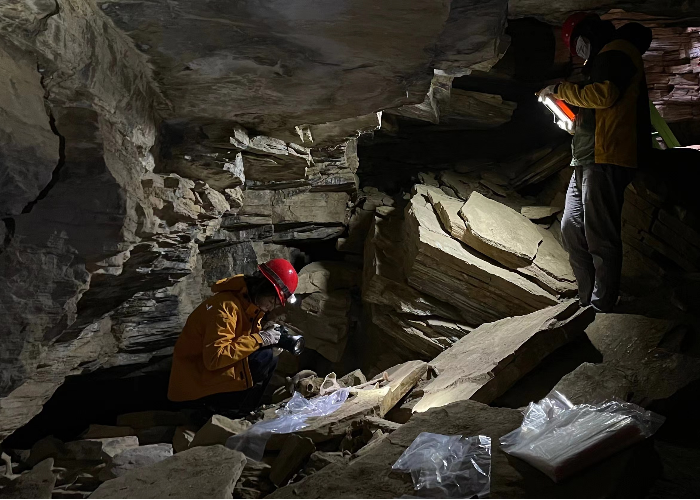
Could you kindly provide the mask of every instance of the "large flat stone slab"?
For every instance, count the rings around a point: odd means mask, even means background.
[[[542,237],[534,224],[528,219],[514,210],[498,202],[489,199],[477,192],[473,192],[460,211],[460,215],[465,221],[467,231],[464,236],[466,243],[476,250],[492,258],[506,266],[514,269],[528,265],[534,260]]]
[[[562,378],[555,387],[576,404],[601,401],[617,397],[646,407],[656,400],[668,398],[693,381],[700,379],[700,359],[684,354],[680,348],[670,349],[665,346],[667,336],[680,333],[677,328],[687,328],[671,321],[630,314],[609,314],[597,314],[595,320],[585,331],[592,344],[603,354],[603,362],[598,364],[584,363]]]
[[[503,393],[547,356],[582,332],[587,324],[594,318],[591,308],[581,309],[576,301],[570,301],[523,316],[509,318],[480,326],[437,357],[430,363],[438,370],[438,377],[424,388],[424,396],[414,408],[414,412],[423,412],[431,408],[443,406],[456,401],[471,399],[488,404]]]
[[[232,498],[232,492],[246,463],[246,459],[243,454],[220,445],[205,447],[199,447],[179,453],[154,465],[134,470],[104,483],[89,498]]]

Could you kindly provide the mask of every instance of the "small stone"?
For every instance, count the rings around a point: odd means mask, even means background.
[[[396,209],[396,208],[389,206],[381,206],[376,208],[375,212],[379,217],[386,218],[390,216]]]
[[[173,445],[160,443],[161,444],[153,444],[127,450],[113,457],[99,475],[99,480],[104,481],[125,475],[128,472],[132,470],[153,465],[166,459],[173,456]]]
[[[52,471],[53,464],[54,462],[52,458],[47,458],[39,463],[30,471],[22,474],[4,488],[0,489],[0,498],[10,498],[31,499],[33,498],[46,499],[52,498],[52,492],[55,486],[56,478]]]
[[[179,453],[188,449],[198,429],[192,426],[180,426],[176,428],[174,435],[172,443],[174,452]]]
[[[99,461],[104,461],[130,448],[135,448],[139,446],[139,442],[137,436],[125,436],[123,437],[111,438],[89,439],[74,441],[65,443],[65,447],[68,457],[76,460]]]
[[[301,467],[303,463],[315,450],[315,445],[311,439],[302,437],[292,433],[285,441],[279,454],[273,463],[270,473],[270,479],[275,485],[280,486],[286,484],[291,478]]]
[[[172,426],[158,426],[140,430],[136,432],[140,446],[162,443],[171,443],[173,439],[176,427]]]
[[[451,188],[447,186],[441,186],[440,188],[444,193],[450,197],[454,198],[458,198],[458,197],[454,190]]]
[[[229,437],[240,433],[249,428],[252,424],[246,419],[242,419],[232,420],[220,415],[213,415],[207,422],[195,435],[190,445],[190,448],[202,446],[209,446],[217,444],[224,445]]]

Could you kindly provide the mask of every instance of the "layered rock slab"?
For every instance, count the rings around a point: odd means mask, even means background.
[[[215,7],[196,3],[181,4],[175,11],[163,4],[134,4],[127,2],[99,2],[103,10],[147,55],[163,92],[173,107],[166,114],[222,121],[233,120],[258,130],[285,132],[284,138],[293,139],[295,125],[325,123],[372,113],[378,110],[421,100],[430,82],[429,60],[425,53],[437,41],[449,12],[449,5],[436,1],[407,3],[391,2],[378,7],[365,0],[354,0],[350,4],[321,6],[308,4],[290,4],[281,9],[250,2]]]
[[[478,251],[496,260],[509,268],[516,268],[528,265],[534,260],[542,238],[535,225],[526,218],[504,205],[489,199],[477,192],[473,192],[459,213],[466,225],[466,231],[464,235],[465,242]]]
[[[507,227],[524,229],[531,237],[536,231],[539,235],[540,242],[533,246],[535,252],[533,261],[523,260],[527,265],[515,269],[518,273],[530,278],[550,293],[557,295],[573,295],[577,289],[573,272],[568,259],[568,254],[550,231],[534,224],[510,208],[490,199],[485,205],[485,215],[473,213],[474,220],[479,220],[482,226],[499,230],[501,243],[490,242],[477,238],[478,243],[474,246],[475,239],[463,217],[463,209],[467,208],[470,202],[465,203],[455,198],[445,195],[442,191],[432,187],[421,187],[421,192],[425,192],[446,231],[456,239],[497,260],[508,267],[517,264],[515,258],[507,255],[502,249],[514,242],[516,246],[524,241],[520,236],[519,231],[509,233]],[[475,192],[469,197],[480,197],[486,200],[481,194]],[[497,210],[490,210],[494,205],[499,205]],[[538,238],[532,237],[531,244]],[[506,223],[509,218],[510,224]]]
[[[411,199],[406,211],[406,222],[405,226],[407,246],[406,273],[410,285],[423,292],[453,305],[461,310],[468,323],[475,325],[496,320],[516,314],[525,314],[557,303],[555,297],[521,275],[493,264],[465,245],[449,236],[442,228],[430,203],[418,194]]]
[[[570,301],[523,316],[509,318],[480,326],[433,360],[431,364],[438,371],[438,377],[424,387],[424,396],[412,411],[421,412],[457,401],[471,399],[488,404],[508,389],[515,382],[531,370],[549,354],[583,332],[586,325],[592,321],[593,310],[580,308],[577,302]]]
[[[242,453],[228,449],[220,445],[199,447],[179,453],[154,465],[134,470],[104,483],[89,498],[232,498],[232,492],[246,463],[246,458]]]

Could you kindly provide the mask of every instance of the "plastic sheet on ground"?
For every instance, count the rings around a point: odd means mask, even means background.
[[[308,400],[296,392],[287,404],[282,408],[276,411],[277,418],[270,420],[258,422],[242,433],[230,437],[226,443],[227,447],[241,452],[251,459],[258,461],[262,459],[266,444],[272,434],[282,434],[294,432],[302,429],[307,426],[306,420],[311,417],[320,417],[332,414],[347,400],[349,393],[348,388],[343,388],[325,396],[321,396]]]
[[[454,498],[468,498],[487,495],[490,490],[491,456],[491,439],[486,436],[463,437],[459,435],[453,436],[422,432],[411,444],[391,468],[397,471],[406,472],[411,474],[415,490],[423,497]]]
[[[538,403],[531,403],[526,411],[521,427],[501,437],[500,442],[504,451],[527,462],[541,471],[557,483],[582,470],[633,444],[643,440],[655,433],[664,421],[663,417],[633,404],[617,400],[607,401],[603,403],[574,405],[564,396],[555,390]]]

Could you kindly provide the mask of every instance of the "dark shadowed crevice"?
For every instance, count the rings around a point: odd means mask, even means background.
[[[51,179],[46,186],[42,189],[37,197],[26,205],[22,211],[23,214],[29,213],[40,200],[44,199],[60,179],[60,173],[65,163],[65,148],[66,144],[65,137],[59,133],[55,123],[55,118],[51,112],[49,115],[49,123],[52,131],[59,139],[59,159],[56,166],[53,171]]]

